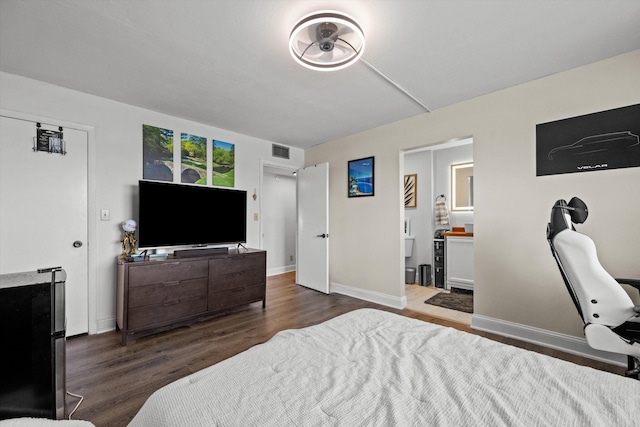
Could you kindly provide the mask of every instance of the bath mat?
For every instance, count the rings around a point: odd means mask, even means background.
[[[441,292],[430,298],[425,301],[425,304],[432,305],[463,312],[469,313],[473,313],[473,291],[464,289],[452,288],[450,293]]]

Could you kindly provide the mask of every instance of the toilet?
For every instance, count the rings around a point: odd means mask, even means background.
[[[405,258],[411,257],[412,255],[414,243],[414,237],[409,235],[405,235]]]

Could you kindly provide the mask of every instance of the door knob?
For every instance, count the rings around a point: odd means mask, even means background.
[[[316,235],[316,237],[327,238],[329,237],[329,235],[324,233],[322,234]]]
[[[73,242],[73,246],[74,248],[78,248],[82,247],[83,244],[82,241],[77,240]]]

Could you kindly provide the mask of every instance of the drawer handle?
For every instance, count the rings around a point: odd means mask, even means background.
[[[179,284],[181,282],[177,281],[173,281],[169,282],[164,282],[163,285],[165,287],[175,286]]]
[[[232,292],[240,292],[245,290],[245,288],[243,287],[239,288],[232,289]]]

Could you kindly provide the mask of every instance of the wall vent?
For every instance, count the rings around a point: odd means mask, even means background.
[[[273,157],[277,157],[285,159],[289,159],[290,158],[289,149],[288,147],[272,144],[272,155]]]

